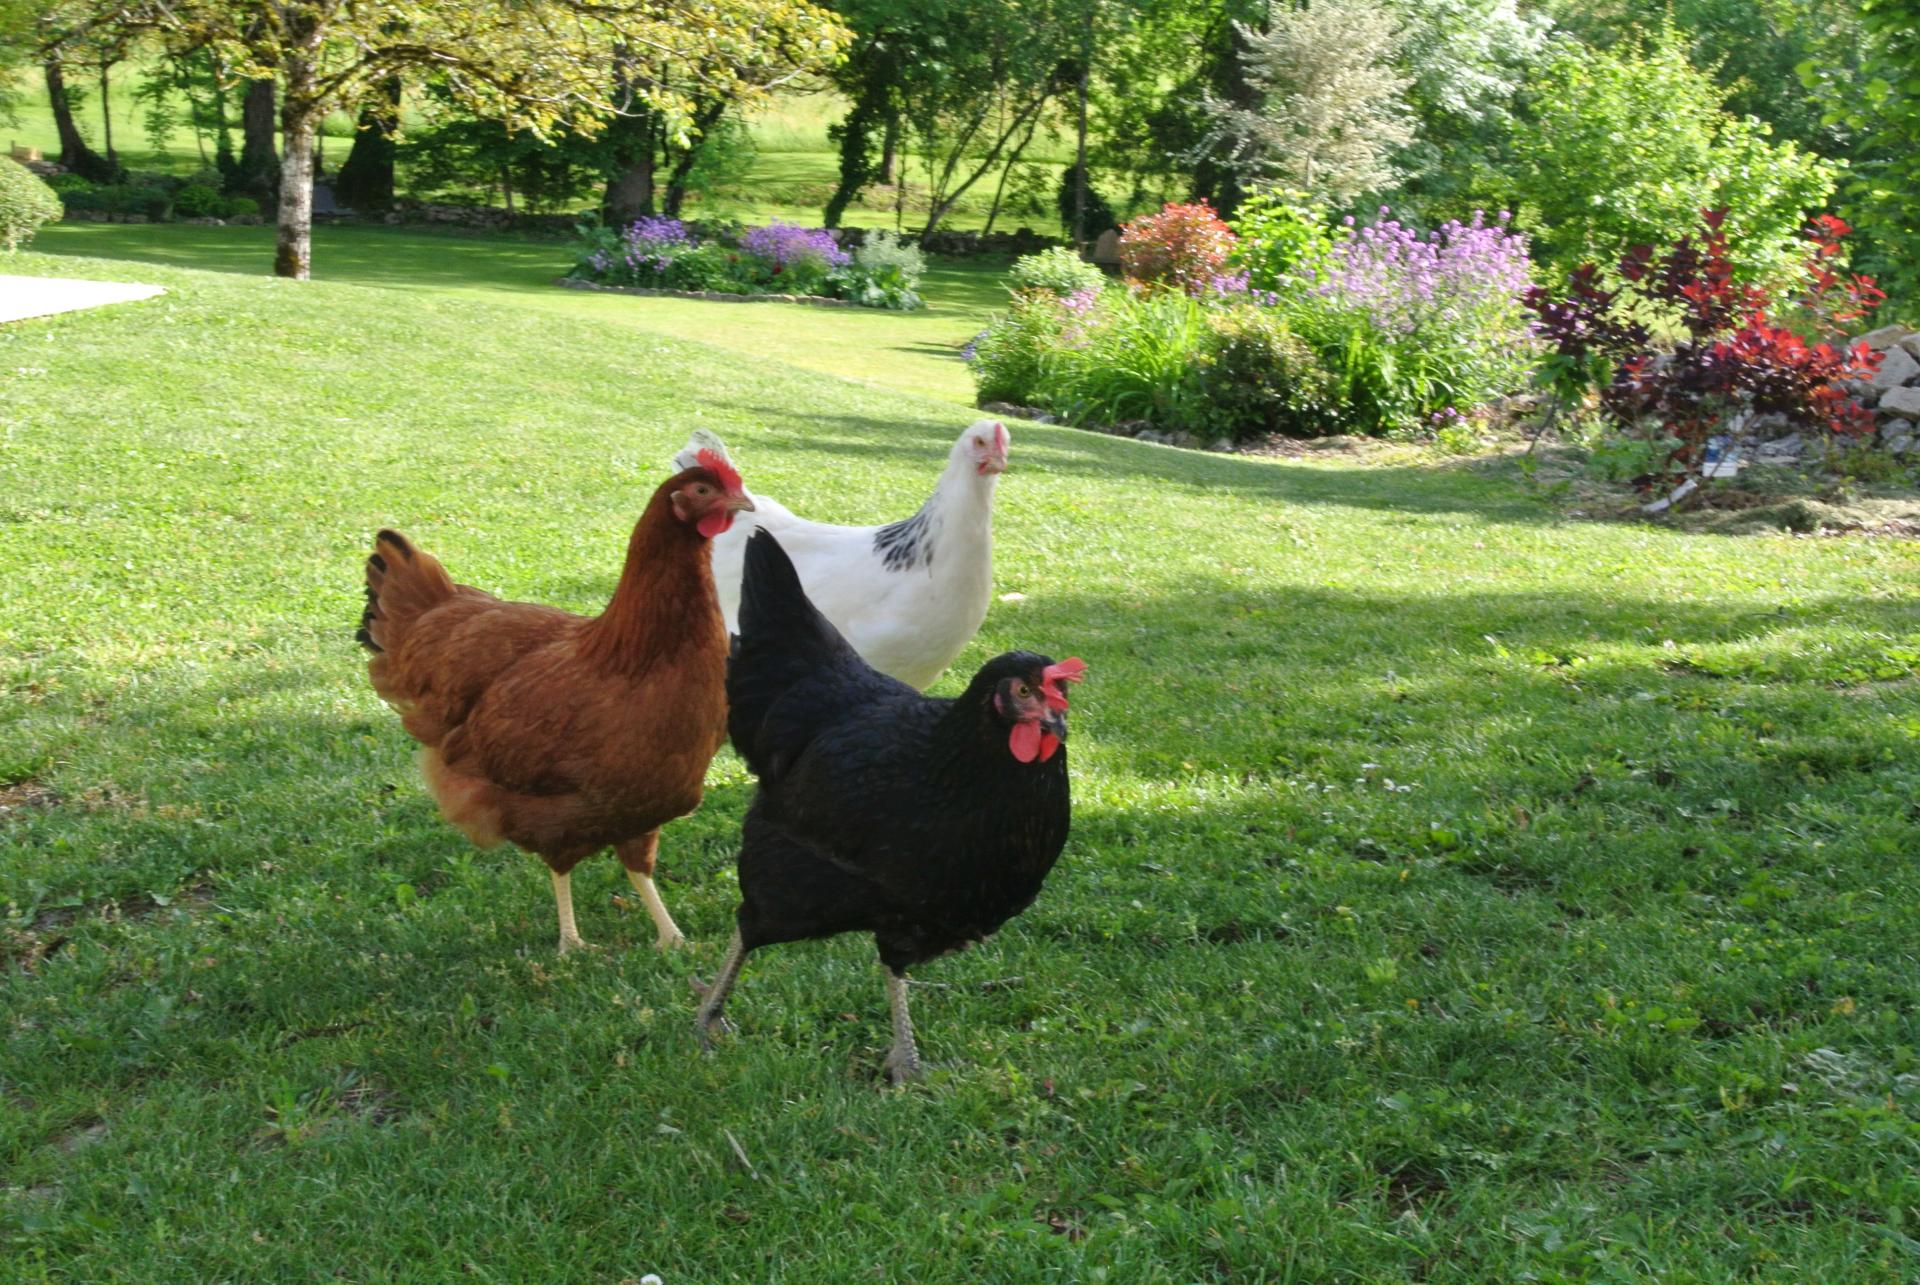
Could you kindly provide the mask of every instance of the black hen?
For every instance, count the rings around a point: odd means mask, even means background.
[[[907,1008],[905,970],[985,937],[1032,902],[1069,836],[1070,810],[1063,682],[1079,680],[1085,665],[1024,652],[1006,653],[985,664],[959,699],[932,699],[868,666],[806,598],[792,564],[775,537],[763,530],[751,537],[745,557],[740,626],[727,682],[730,736],[761,784],[745,821],[738,870],[742,899],[734,938],[718,977],[705,987],[699,1021],[703,1045],[716,1025],[746,954],[761,946],[857,931],[873,932],[886,975],[896,1040],[885,1064],[895,1083],[916,1075],[919,1065]]]

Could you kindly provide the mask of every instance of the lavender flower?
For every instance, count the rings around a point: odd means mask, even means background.
[[[681,220],[667,216],[643,216],[627,227],[622,235],[625,251],[622,261],[637,281],[663,276],[678,253],[693,248],[695,243],[687,227]]]
[[[824,271],[845,266],[852,258],[841,249],[827,230],[807,229],[776,220],[768,225],[751,229],[741,236],[739,243],[741,249],[780,270],[808,264]]]

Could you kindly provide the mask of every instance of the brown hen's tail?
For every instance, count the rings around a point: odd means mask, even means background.
[[[366,563],[366,606],[355,638],[374,653],[390,650],[419,616],[453,596],[456,586],[436,558],[415,548],[402,534],[385,528],[376,535],[375,550]]]

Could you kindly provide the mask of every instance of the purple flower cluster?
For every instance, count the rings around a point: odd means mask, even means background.
[[[739,245],[742,250],[780,269],[785,269],[810,260],[824,269],[843,267],[851,261],[851,256],[839,247],[830,233],[823,229],[807,229],[777,221],[751,229],[740,237]]]
[[[679,251],[692,248],[695,243],[686,225],[679,219],[667,216],[643,216],[632,223],[624,232],[625,265],[638,276],[648,274],[663,275]],[[604,272],[609,265],[602,265],[600,254],[593,258],[595,269]]]
[[[1530,285],[1527,238],[1506,228],[1510,216],[1504,211],[1490,224],[1482,211],[1475,211],[1471,222],[1450,221],[1426,236],[1392,218],[1388,207],[1382,205],[1378,222],[1355,230],[1303,284],[1328,301],[1365,311],[1377,329],[1409,336],[1437,326],[1451,332],[1477,330],[1496,343],[1512,332],[1525,333],[1519,318],[1519,300]]]

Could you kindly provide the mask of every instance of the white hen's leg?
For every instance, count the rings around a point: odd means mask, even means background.
[[[572,950],[590,948],[588,944],[579,936],[575,921],[570,886],[570,873],[564,874],[550,868],[550,872],[559,920],[559,942],[558,953],[563,956]]]
[[[918,1054],[908,1007],[908,984],[905,975],[886,969],[886,986],[891,1010],[894,1043],[884,1063],[890,1081],[897,1086],[919,1077],[922,1069]]]
[[[729,1028],[721,1013],[740,972],[746,953],[741,935],[736,929],[721,967],[711,983],[704,984],[694,977],[689,978],[689,985],[703,1001],[697,1016],[697,1029],[702,1048],[711,1050],[713,1032]]]

